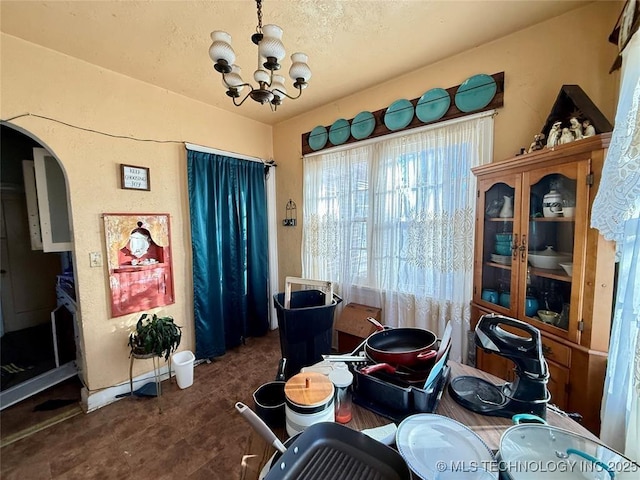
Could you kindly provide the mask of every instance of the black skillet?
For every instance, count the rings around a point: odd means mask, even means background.
[[[432,366],[434,362],[430,352],[436,349],[437,338],[434,333],[426,329],[406,327],[394,328],[386,328],[373,318],[366,319],[375,325],[378,331],[370,335],[365,342],[365,351],[368,357],[379,363],[388,363],[395,367],[400,366],[420,369],[425,362]]]
[[[280,456],[275,458],[264,480],[288,480],[292,479],[319,480],[367,480],[373,478],[384,480],[411,480],[411,475],[405,461],[398,452],[362,433],[340,424],[331,422],[320,422],[307,427],[303,432],[292,438],[291,444],[285,447],[264,422],[248,407],[238,401],[235,406],[248,423],[271,445],[281,452]]]

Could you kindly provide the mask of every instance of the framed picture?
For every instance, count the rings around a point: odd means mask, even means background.
[[[112,318],[175,303],[174,294],[170,237],[169,214],[103,214],[106,242]]]
[[[120,164],[121,174],[121,188],[126,189],[143,190],[150,191],[150,181],[149,168],[145,167],[122,164]]]
[[[640,2],[636,0],[627,0],[623,8],[619,22],[620,31],[619,29],[618,45],[621,52],[624,48],[634,32],[634,27],[638,20],[640,6]]]

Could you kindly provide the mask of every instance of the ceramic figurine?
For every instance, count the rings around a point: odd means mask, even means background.
[[[532,142],[527,153],[531,153],[532,151],[541,150],[544,146],[543,142],[545,138],[545,137],[544,133],[539,133],[534,136],[534,142]]]
[[[555,122],[552,126],[549,132],[547,139],[546,148],[552,148],[558,145],[559,138],[560,136],[561,122]]]
[[[583,124],[584,130],[583,137],[587,137],[594,136],[596,133],[594,126],[592,125],[591,124],[590,120],[586,119],[588,120],[584,120]]]
[[[583,134],[582,127],[580,123],[577,119],[577,118],[574,117],[570,119],[570,130],[573,134],[574,140],[578,140],[583,138]]]
[[[574,137],[569,128],[566,127],[562,129],[562,131],[558,144],[565,144],[574,141]]]
[[[503,196],[504,202],[502,207],[499,213],[499,217],[502,218],[512,218],[513,216],[513,197],[505,196]]]

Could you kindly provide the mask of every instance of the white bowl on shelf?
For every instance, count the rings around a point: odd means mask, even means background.
[[[561,268],[559,263],[570,262],[572,258],[572,255],[568,253],[555,252],[552,247],[548,246],[544,251],[530,251],[528,254],[528,258],[529,262],[533,267],[552,270]]]
[[[559,319],[560,315],[560,314],[557,313],[552,311],[546,310],[538,310],[538,312],[537,313],[542,322],[553,325],[556,324]]]
[[[573,264],[571,263],[559,263],[560,267],[568,274],[566,275],[572,276],[572,272]]]

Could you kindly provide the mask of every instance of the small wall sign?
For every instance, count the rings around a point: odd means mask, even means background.
[[[122,164],[120,164],[121,172],[121,188],[124,189],[145,190],[150,191],[150,183],[149,168],[145,167]]]

